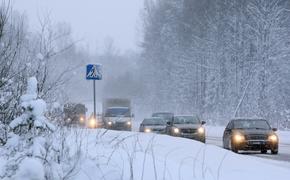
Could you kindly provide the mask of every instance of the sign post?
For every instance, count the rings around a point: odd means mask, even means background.
[[[93,96],[94,104],[94,118],[96,121],[96,80],[102,80],[102,72],[101,65],[99,64],[88,64],[86,69],[86,79],[89,80],[93,80],[93,94],[94,98]]]

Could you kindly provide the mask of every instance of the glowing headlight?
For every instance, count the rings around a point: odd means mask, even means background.
[[[109,120],[108,125],[111,126],[112,124],[111,120],[110,122]]]
[[[245,139],[244,135],[239,134],[235,134],[234,137],[234,141],[237,143],[239,143],[245,140]]]
[[[273,142],[277,142],[278,140],[278,139],[277,135],[273,134],[274,135],[270,135],[268,138],[269,141]]]
[[[130,120],[129,122],[128,120],[127,125],[129,125],[130,127],[131,123]]]
[[[177,128],[174,128],[173,131],[176,135],[177,134],[181,131]]]
[[[83,123],[84,123],[85,120],[84,117],[80,117],[80,122]]]
[[[198,133],[200,134],[204,134],[205,133],[205,129],[203,127],[199,127],[201,128],[198,128]]]
[[[147,128],[144,130],[144,132],[149,133],[151,132],[151,129]]]
[[[95,128],[96,126],[96,120],[93,118],[92,117],[89,121],[89,127],[91,128]]]

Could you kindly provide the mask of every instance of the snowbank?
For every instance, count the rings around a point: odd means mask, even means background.
[[[264,179],[262,180],[274,179],[285,180],[290,178],[290,173],[289,169],[271,164],[257,158],[250,157],[237,154],[231,152],[215,146],[203,144],[192,140],[172,137],[164,135],[159,135],[139,133],[98,130],[83,130],[82,136],[84,141],[87,146],[82,147],[83,154],[80,161],[79,171],[75,175],[73,179],[127,179],[184,179],[197,180],[201,179],[212,180],[220,179],[225,180]],[[70,137],[73,145],[74,138]]]
[[[134,180],[165,179],[199,180],[203,179],[210,180],[246,180],[244,179],[269,180],[276,179],[283,180],[290,179],[290,163],[273,161],[269,160],[236,154],[213,145],[208,145],[195,141],[187,139],[161,135],[132,132],[80,129],[64,129],[53,133],[48,140],[52,142],[52,153],[48,153],[47,164],[44,166],[39,163],[38,159],[30,158],[21,162],[19,169],[14,177],[28,177],[32,176],[36,179],[43,179],[44,176],[54,180],[62,179],[83,180],[95,179],[118,180],[123,179],[125,180],[130,179]],[[2,157],[0,152],[0,176],[3,174],[5,158]]]

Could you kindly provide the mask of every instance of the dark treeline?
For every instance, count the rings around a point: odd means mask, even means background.
[[[225,121],[234,116],[256,116],[268,118],[273,124],[285,122],[290,111],[290,1],[285,0],[162,0],[147,0],[145,4],[144,19],[144,40],[142,44],[142,60],[140,64],[143,73],[142,77],[145,87],[142,100],[144,107],[152,111],[161,110],[172,111],[176,113],[189,113],[193,112],[201,114],[205,119],[215,121]]]

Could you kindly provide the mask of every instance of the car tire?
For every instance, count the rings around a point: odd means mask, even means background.
[[[266,154],[267,152],[267,150],[266,149],[262,149],[261,152],[262,154]]]
[[[271,150],[271,154],[276,155],[278,154],[278,149],[276,150]]]

